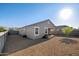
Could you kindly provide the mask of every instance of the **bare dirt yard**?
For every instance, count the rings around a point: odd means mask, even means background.
[[[24,49],[11,54],[9,55],[18,56],[73,56],[71,55],[75,56],[79,56],[79,38],[71,38],[59,37],[55,36],[54,38],[49,39],[49,40],[39,44],[35,45],[31,47],[27,48]],[[67,39],[67,40],[66,41],[66,39]]]
[[[33,45],[35,45],[44,41],[46,41],[46,39],[43,39],[39,40],[41,39],[36,40],[32,40],[32,39],[25,38],[19,35],[8,35],[6,41],[4,49],[3,48],[3,53],[1,54],[8,54],[21,50],[29,47]]]

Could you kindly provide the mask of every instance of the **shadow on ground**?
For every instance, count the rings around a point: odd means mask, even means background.
[[[73,44],[77,43],[77,41],[69,38],[65,38],[60,40],[62,44],[63,43],[68,44]]]
[[[6,55],[20,50],[24,49],[37,44],[48,40],[49,39],[43,39],[45,38],[42,39],[34,40],[26,38],[21,37],[23,36],[17,35],[8,35],[7,38],[4,49],[3,48],[3,53],[7,54]]]

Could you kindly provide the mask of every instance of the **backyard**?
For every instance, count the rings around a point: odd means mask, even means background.
[[[64,56],[70,55],[71,56],[71,55],[76,55],[77,56],[78,55],[79,56],[79,38],[68,38],[69,39],[69,42],[66,41],[64,40],[65,39],[65,37],[58,37],[58,36],[55,36],[54,38],[52,38],[49,40],[39,44],[33,46],[28,48],[25,48],[25,49],[16,52],[9,55],[37,55],[38,56],[39,55],[45,56],[48,55],[48,56],[55,55],[55,56],[61,56],[64,55]],[[64,41],[63,40],[64,40]]]
[[[42,42],[47,40],[48,39],[43,39],[39,40],[41,39],[36,40],[32,40],[32,39],[25,38],[17,34],[9,34],[11,35],[7,35],[7,37],[6,41],[3,51],[2,55],[3,54],[4,55],[12,53],[23,49],[27,48],[31,46]]]

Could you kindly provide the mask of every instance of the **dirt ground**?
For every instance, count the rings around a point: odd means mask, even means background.
[[[46,39],[43,39],[39,40],[41,39],[35,40],[24,38],[22,36],[18,35],[8,35],[6,41],[5,46],[3,52],[5,54],[9,54],[14,52],[17,51],[27,48],[33,45],[37,44],[41,42],[46,41]]]
[[[75,56],[79,56],[79,38],[68,38],[76,41],[76,43],[72,43],[68,44],[60,41],[66,37],[59,37],[55,36],[54,38],[49,39],[49,40],[39,44],[33,46],[22,50],[16,52],[9,55],[20,56],[73,56],[71,55]]]

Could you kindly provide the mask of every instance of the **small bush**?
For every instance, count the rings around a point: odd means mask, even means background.
[[[48,35],[45,35],[41,38],[48,38]]]
[[[27,38],[27,35],[23,35],[24,38]]]
[[[0,32],[3,32],[7,30],[3,27],[0,27]]]

